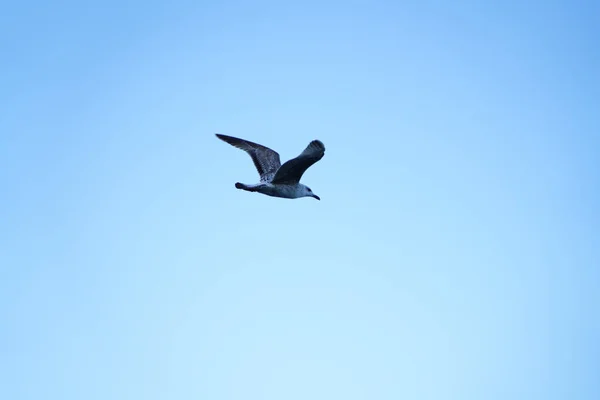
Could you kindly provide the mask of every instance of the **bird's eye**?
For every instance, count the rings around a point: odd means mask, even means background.
[[[309,192],[313,192],[312,191],[309,187],[308,190]]]

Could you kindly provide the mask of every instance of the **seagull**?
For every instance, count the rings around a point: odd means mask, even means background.
[[[309,187],[299,182],[305,171],[324,156],[325,147],[321,141],[313,140],[299,156],[288,161],[281,165],[279,154],[273,150],[262,145],[245,140],[221,134],[215,134],[218,138],[235,147],[244,151],[249,154],[260,176],[260,184],[251,184],[235,183],[235,188],[253,192],[258,192],[269,196],[292,199],[304,197],[312,197],[320,201],[320,197],[313,193]]]

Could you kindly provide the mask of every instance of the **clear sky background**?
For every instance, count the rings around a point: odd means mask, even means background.
[[[0,399],[211,399],[346,399],[598,399],[600,391],[599,255],[600,151],[600,6],[592,1],[239,2],[77,1],[39,2],[35,0],[2,4],[0,15]],[[321,199],[284,200],[236,190],[233,183],[259,180],[249,157],[213,136],[217,132],[244,138],[275,148],[284,160],[298,155],[313,138],[325,142],[326,156],[302,177]]]

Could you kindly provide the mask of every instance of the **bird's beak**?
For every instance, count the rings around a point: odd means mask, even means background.
[[[313,195],[312,197],[318,200],[320,200],[320,197],[316,195]]]

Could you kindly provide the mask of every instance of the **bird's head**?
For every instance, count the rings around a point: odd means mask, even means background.
[[[303,186],[303,197],[310,197],[320,200],[320,197],[313,193],[311,189],[307,186]]]

